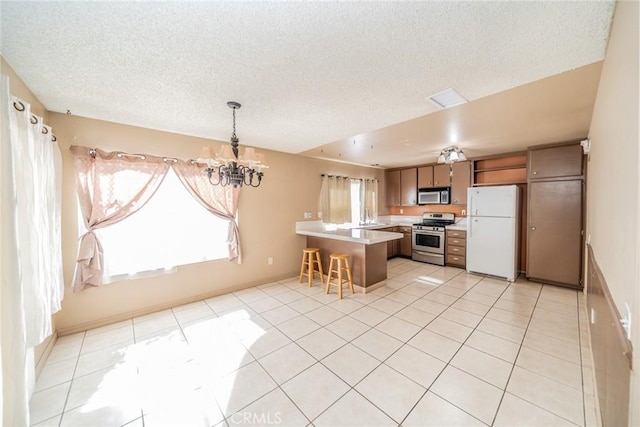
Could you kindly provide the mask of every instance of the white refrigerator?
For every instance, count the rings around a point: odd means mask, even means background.
[[[468,188],[467,203],[468,226],[467,231],[466,264],[468,271],[502,277],[512,282],[517,276],[519,233],[519,205],[520,191],[516,185],[500,186],[474,187]]]

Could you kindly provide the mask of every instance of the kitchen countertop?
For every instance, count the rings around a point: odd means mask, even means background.
[[[344,241],[368,245],[386,242],[403,238],[403,233],[390,232],[375,230],[377,229],[391,227],[395,225],[391,223],[380,223],[360,228],[339,228],[328,226],[319,221],[311,221],[307,222],[300,222],[296,223],[296,234]]]
[[[421,217],[384,216],[379,218],[379,222],[373,224],[354,227],[349,226],[341,227],[331,226],[324,224],[320,221],[304,221],[296,223],[296,234],[310,236],[346,241],[355,243],[370,244],[385,242],[402,238],[402,233],[379,231],[382,229],[399,226],[410,227],[414,224],[421,221]],[[467,218],[457,218],[455,224],[446,227],[447,230],[467,231]]]
[[[454,225],[450,225],[445,228],[448,230],[467,231],[467,218],[459,218]]]

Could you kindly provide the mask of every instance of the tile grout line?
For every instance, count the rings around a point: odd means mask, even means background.
[[[359,391],[354,388],[372,373],[371,372],[377,369],[383,364],[384,364],[384,361],[381,361],[374,356],[369,354],[368,353],[357,346],[355,346],[355,347],[364,352],[377,361],[380,362],[374,369],[359,381],[353,386],[352,386],[345,381],[336,373],[332,371],[329,367],[325,365],[322,361],[348,344],[355,345],[351,343],[358,338],[371,330],[376,328],[376,326],[385,321],[389,318],[393,316],[394,316],[394,314],[390,314],[392,315],[389,315],[383,320],[377,323],[376,325],[372,326],[368,324],[366,324],[369,328],[369,329],[361,334],[360,334],[349,341],[346,341],[346,343],[335,350],[328,354],[320,360],[316,359],[313,355],[309,355],[316,360],[316,363],[315,363],[301,372],[295,375],[291,378],[286,381],[286,382],[290,381],[294,378],[301,374],[305,371],[309,369],[317,363],[319,363],[335,375],[349,387],[349,390],[348,390],[320,413],[313,419],[314,421],[318,419],[321,415],[327,411],[339,401],[345,395],[350,391],[352,390],[355,392],[371,404],[377,409],[383,413],[395,422],[395,419],[388,414],[374,403],[369,400],[366,396],[362,395]],[[342,313],[340,314],[342,314],[341,318],[331,322],[326,325],[321,325],[321,328],[326,328],[326,326],[332,323],[336,322],[345,317],[351,317],[350,314]],[[398,351],[396,350],[389,356],[384,360],[386,360]],[[300,346],[297,342],[297,340],[293,341],[306,352],[306,350]],[[364,304],[363,305],[363,306],[367,306],[375,301],[371,301],[370,303]],[[376,301],[382,299],[386,296],[384,296],[377,299],[376,300]],[[325,303],[324,305],[326,306],[331,303]],[[425,395],[428,390],[429,389],[425,390]],[[399,374],[403,376],[405,375],[401,373],[400,373]],[[379,331],[380,333],[384,333],[383,331]],[[420,332],[422,329],[420,331],[416,332],[416,334]],[[283,389],[282,391],[286,394],[286,393]],[[360,308],[357,309],[357,310],[353,310],[355,311],[359,310]],[[287,396],[291,400],[292,400],[288,395]],[[415,382],[413,380],[409,379],[413,382]],[[399,426],[402,423],[398,423]],[[423,394],[419,400],[418,401],[422,398]],[[266,372],[270,375],[268,371]],[[421,388],[422,386],[418,384]],[[306,418],[306,414],[302,413],[304,414]],[[410,283],[406,285],[408,286]],[[385,312],[385,314],[389,314],[387,313]],[[388,367],[388,365],[384,365],[386,366]],[[393,370],[396,372],[398,371]],[[407,378],[409,377],[404,376]],[[330,329],[329,332],[331,332]],[[280,387],[280,385],[277,386]],[[460,274],[462,273],[457,273]],[[312,320],[314,319],[309,319]],[[300,339],[303,337],[299,338]],[[409,340],[411,339],[410,337]]]
[[[442,396],[431,390],[431,386],[438,380],[444,371],[449,365],[456,369],[460,369],[450,364],[451,362],[462,348],[468,340],[471,335],[477,330],[477,326],[486,318],[486,315],[504,293],[511,285],[514,282],[510,282],[502,291],[491,306],[489,306],[489,310],[482,316],[482,318],[474,328],[472,328],[472,331],[467,337],[461,344],[460,346],[447,362],[443,368],[420,399],[412,408],[405,417],[402,421],[404,422],[415,408],[420,401],[429,391],[443,400],[448,403],[457,408],[463,412],[476,419],[483,423],[485,423],[474,415],[461,408],[452,402],[451,402]],[[485,276],[470,288],[468,289],[453,302],[449,305],[448,309],[449,308],[480,283],[489,276]],[[463,372],[477,379],[495,387],[494,385],[476,376],[465,371],[461,370]],[[500,406],[500,402],[496,410],[496,414],[494,417],[496,416]],[[442,313],[432,320],[432,321],[440,317]],[[433,331],[431,332],[441,335],[434,331]],[[422,329],[426,329],[427,325]],[[496,356],[490,355],[494,357]]]
[[[541,285],[536,301],[536,302],[530,315],[528,323],[519,345],[518,350],[513,363],[506,382],[495,414],[490,425],[493,426],[496,420],[505,395],[506,395],[508,386],[516,366],[518,358],[522,349],[523,344],[530,324],[533,318],[535,311],[535,307],[536,307],[543,289],[545,285]]]
[[[380,362],[376,368],[375,368],[361,379],[353,386],[352,385],[352,389],[375,407],[386,415],[392,420],[395,422],[395,419],[392,417],[386,412],[381,408],[379,407],[374,403],[370,401],[367,397],[363,395],[357,390],[355,388],[359,384],[367,378],[374,371],[384,364],[387,368],[391,369],[395,372],[411,381],[419,386],[423,388],[425,388],[425,392],[424,392],[413,406],[398,425],[401,425],[406,419],[416,406],[426,394],[429,391],[430,387],[424,387],[405,375],[403,373],[399,372],[392,367],[384,363],[395,354],[404,345],[409,345],[413,348],[416,348],[407,343],[411,340],[411,339],[421,332],[431,323],[439,317],[441,315],[436,315],[435,317],[413,335],[397,349],[394,351],[382,361],[381,361],[374,356],[368,353],[364,350],[357,346],[355,347],[357,348],[373,357],[376,361],[380,361]],[[483,280],[485,276],[470,288],[466,290],[463,294],[450,304],[448,308],[453,304],[465,294]],[[375,326],[371,326],[370,329],[375,329],[380,332],[384,334],[384,331],[380,331],[376,329],[376,325],[377,326],[388,319],[378,322]],[[463,273],[461,272],[449,278],[445,283],[437,286],[444,286],[448,281],[461,274]],[[437,290],[439,288],[435,288],[427,293],[428,294],[422,295],[424,296],[417,299],[421,299],[425,296]],[[388,316],[387,318],[395,316],[395,312],[394,314]],[[436,377],[432,383],[436,381],[440,374]],[[409,286],[413,281],[409,283],[405,286]],[[426,313],[425,311],[425,314],[434,315],[431,313]],[[422,352],[422,350],[416,349],[417,350]],[[445,369],[448,364],[448,362],[445,366]],[[407,307],[411,304],[404,306]],[[399,291],[399,289],[398,289],[394,291]],[[437,269],[433,272],[438,271]],[[452,403],[447,401],[447,402],[451,404]],[[354,340],[356,339],[358,338],[354,338]],[[443,370],[444,372],[444,367]]]
[[[464,292],[458,296],[451,295],[441,292],[443,294],[456,299],[447,305],[445,309],[428,322],[425,326],[416,325],[409,321],[396,317],[396,314],[400,311],[410,306],[417,301],[424,299],[426,296],[435,292],[441,287],[446,285],[452,280],[464,273],[462,271],[447,279],[447,281],[439,285],[433,284],[439,287],[430,290],[425,294],[419,296],[407,293],[407,294],[417,298],[408,304],[402,302],[393,300],[392,298],[387,298],[391,293],[402,292],[402,289],[406,288],[416,281],[415,279],[410,282],[405,284],[400,288],[390,288],[392,291],[381,296],[376,293],[376,299],[372,301],[364,302],[354,299],[354,301],[362,305],[355,310],[345,312],[329,306],[336,301],[331,301],[327,302],[316,299],[309,295],[298,292],[301,296],[301,298],[285,303],[282,301],[256,287],[253,289],[257,289],[264,293],[264,296],[250,302],[254,303],[267,298],[271,298],[277,300],[280,305],[279,307],[273,307],[274,310],[280,307],[288,307],[297,314],[293,317],[304,316],[316,324],[318,324],[317,322],[307,316],[307,314],[313,311],[318,310],[324,307],[327,307],[340,313],[340,317],[325,324],[319,324],[319,329],[316,329],[299,337],[295,340],[293,340],[282,331],[279,327],[281,324],[287,322],[280,322],[277,324],[273,324],[265,319],[261,314],[271,310],[266,310],[260,313],[253,309],[243,300],[232,293],[230,294],[240,301],[243,306],[262,319],[266,321],[269,325],[277,330],[285,336],[293,343],[294,343],[306,353],[309,354],[305,349],[299,345],[297,341],[320,329],[325,329],[330,333],[337,335],[341,339],[345,341],[345,343],[340,345],[337,349],[326,355],[321,359],[316,359],[313,355],[309,355],[316,361],[312,365],[285,381],[285,383],[293,379],[304,372],[305,372],[317,363],[333,372],[322,361],[324,360],[332,354],[338,351],[348,344],[356,345],[352,342],[373,329],[376,329],[376,331],[392,338],[397,339],[388,333],[377,328],[381,324],[391,318],[401,319],[420,328],[419,330],[406,340],[398,340],[401,342],[401,346],[393,352],[382,361],[369,353],[365,352],[378,362],[377,366],[368,374],[352,386],[347,383],[338,375],[334,373],[341,381],[347,384],[348,390],[337,399],[316,417],[313,419],[315,420],[319,417],[347,394],[351,390],[353,390],[374,406],[376,408],[388,416],[388,414],[356,390],[355,387],[359,384],[375,370],[378,369],[383,363],[387,367],[405,378],[406,378],[415,383],[412,379],[391,367],[385,363],[404,346],[409,345],[408,342],[425,329],[435,320],[441,318],[465,327],[469,327],[468,325],[456,322],[457,321],[442,317],[443,313],[450,309],[457,302],[484,280],[486,276],[483,277],[469,288],[464,290]],[[395,311],[391,314],[373,307],[372,308],[380,311],[386,315],[386,317],[372,326],[367,323],[365,323],[368,329],[366,331],[359,334],[349,340],[346,340],[326,327],[341,320],[348,316],[351,319],[358,320],[351,316],[355,311],[368,306],[377,301],[381,301],[383,300],[392,301],[403,306],[401,309]],[[441,372],[438,375],[431,384],[435,383],[446,367],[449,366],[451,361],[465,344],[473,332],[477,330],[477,326],[486,318],[489,312],[495,305],[514,282],[510,282],[502,291],[482,317],[480,321],[473,327],[471,332],[463,342],[460,347],[453,355],[445,365]],[[321,307],[302,313],[290,307],[290,305],[305,298],[310,298],[322,305]],[[276,387],[280,389],[294,405],[303,415],[308,421],[309,418],[298,406],[284,390],[281,386],[262,365],[258,359],[254,359],[263,370],[274,380]],[[525,334],[522,339],[518,351],[519,355],[527,331],[529,330],[529,326],[533,318],[533,315],[541,294],[543,287],[541,287],[536,300],[536,304],[533,310],[529,316],[529,320],[525,329]],[[80,354],[76,358],[76,363],[72,377],[71,384],[64,405],[60,423],[62,423],[62,416],[64,416],[64,410],[67,404],[73,382],[75,379],[75,373],[79,362]],[[178,325],[180,331],[183,339],[190,345],[187,338],[182,325],[178,320],[172,307],[171,309],[173,317]],[[421,400],[428,392],[431,386],[429,386],[414,405],[408,412],[403,420],[404,422]],[[261,399],[268,394],[275,390],[275,388],[246,405],[241,410]],[[503,398],[506,391],[506,384],[501,399],[493,421],[494,423],[496,417]],[[215,315],[219,317],[217,312],[204,300],[202,300],[213,313]],[[398,275],[406,274],[416,269],[414,268],[409,268]],[[134,334],[134,343],[136,343],[135,326],[132,319],[132,326]],[[261,358],[276,351],[283,347],[280,347],[261,356]],[[507,383],[507,385],[515,366],[515,359],[514,361]],[[227,423],[229,417],[225,417],[223,412],[221,411],[223,418],[223,422]],[[515,326],[497,319],[491,319],[510,326]],[[141,418],[144,425],[144,412],[141,408]],[[466,310],[460,307],[460,310],[476,315],[478,314]],[[84,343],[86,336],[86,330],[83,336],[83,342],[81,345],[81,350]],[[443,302],[430,300],[426,299],[429,301],[441,304]],[[290,289],[288,290],[297,292],[297,289],[286,287]],[[140,370],[139,363],[136,371],[139,375]],[[584,410],[584,389],[583,391],[583,412]],[[581,373],[584,385],[584,374],[582,371]],[[442,269],[440,267],[432,272],[433,273]],[[275,282],[282,286],[286,286],[283,283]],[[321,294],[322,290],[321,290],[313,295]],[[450,286],[451,288],[460,289],[464,288],[458,288],[454,286]],[[444,399],[445,401],[454,406],[454,404]],[[425,314],[432,315],[432,313],[424,312]],[[360,347],[356,346],[359,350],[364,351]],[[430,331],[436,334],[440,335],[438,332]],[[415,349],[423,353],[424,353],[421,349]],[[128,421],[129,422],[137,420],[138,418]],[[581,372],[582,370],[582,359],[581,361]],[[220,410],[217,400],[216,404]],[[486,382],[480,378],[473,376],[483,381]],[[421,387],[424,387],[420,384],[416,383]],[[423,311],[415,307],[414,308],[418,310]],[[466,412],[460,408],[463,412],[468,413]],[[290,291],[286,291],[282,293],[289,292]],[[394,420],[391,416],[390,419]],[[393,281],[393,278],[389,279]],[[495,298],[492,295],[491,298]],[[483,303],[477,303],[484,305]],[[402,263],[398,265],[405,264]],[[469,301],[476,302],[471,300]],[[416,347],[410,346],[414,348]],[[487,383],[492,385],[491,383]],[[472,416],[474,415],[468,414]]]
[[[75,377],[80,358],[82,354],[82,349],[84,345],[84,342],[86,338],[86,331],[83,332],[82,340],[74,368],[69,387],[62,410],[59,422],[57,427],[61,427],[63,419],[66,412],[66,407],[68,402],[72,387],[76,378]]]
[[[514,394],[514,396],[540,409],[545,412],[552,414],[574,425],[576,425],[574,422],[559,414],[537,404]],[[518,366],[519,368],[551,380],[561,385],[566,385],[544,375],[531,370],[524,367]],[[535,306],[531,316],[531,321],[533,318],[533,316],[544,287],[553,285],[542,284],[538,298]],[[519,356],[521,349],[525,346],[521,343],[518,353],[514,362],[512,372],[509,377],[509,382],[514,369],[516,368],[517,357]],[[523,344],[526,337],[526,333],[530,330],[528,325],[522,342]],[[549,356],[556,357],[543,351],[532,348],[534,350],[539,351]],[[567,386],[577,391],[574,387]],[[507,392],[505,387],[505,389],[505,395]],[[535,333],[537,331],[531,331]],[[582,364],[581,360],[580,367]]]
[[[576,291],[577,314],[578,330],[578,337],[580,360],[580,366],[581,390],[582,397],[583,419],[583,426],[586,426],[586,404],[585,400],[586,398],[584,389],[585,385],[584,372],[583,362],[582,341],[580,314],[581,307],[580,306],[579,296]]]

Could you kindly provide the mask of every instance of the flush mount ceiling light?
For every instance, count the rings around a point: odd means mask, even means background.
[[[452,146],[443,149],[440,154],[438,158],[437,163],[441,164],[442,163],[446,164],[450,164],[455,162],[467,160],[466,156],[460,148],[456,146]]]
[[[428,98],[430,101],[442,108],[448,108],[457,105],[462,104],[468,101],[463,97],[453,88],[450,88],[429,97]]]
[[[269,167],[265,165],[265,155],[256,153],[254,148],[246,148],[243,155],[239,156],[239,140],[236,135],[236,110],[240,108],[241,104],[237,102],[227,102],[227,104],[233,111],[233,132],[231,136],[230,145],[224,145],[218,153],[214,153],[213,147],[203,147],[200,157],[195,161],[207,165],[206,171],[211,184],[224,186],[231,185],[234,187],[241,187],[243,184],[252,187],[259,187],[263,176],[262,170]],[[217,175],[217,180],[213,177]]]

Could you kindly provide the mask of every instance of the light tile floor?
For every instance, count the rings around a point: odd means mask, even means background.
[[[340,301],[335,293],[326,296],[319,282],[310,288],[295,278],[267,284],[69,336],[59,338],[39,378],[31,403],[31,421],[37,426],[209,426],[262,425],[319,426],[597,426],[590,351],[583,294],[576,291],[519,280],[511,283],[458,270],[393,258],[389,263],[389,278],[385,287],[367,294],[354,294]]]

